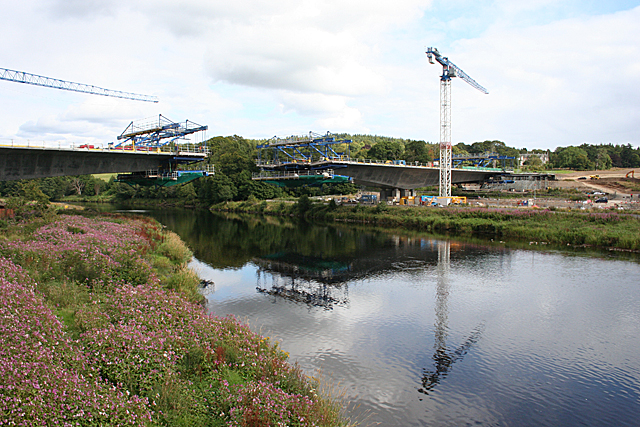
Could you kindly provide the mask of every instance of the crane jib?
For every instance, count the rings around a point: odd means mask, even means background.
[[[96,86],[77,83],[47,77],[3,68],[0,68],[0,80],[4,80],[9,81],[59,89],[105,96],[114,97],[132,100],[158,103],[157,97],[153,96],[131,93],[101,88]]]
[[[448,80],[454,77],[459,77],[473,87],[486,94],[490,93],[486,89],[469,76],[460,68],[448,60],[448,57],[442,57],[436,48],[428,48],[426,53],[430,63],[434,64],[434,59],[443,66],[443,73],[441,77],[442,80]]]

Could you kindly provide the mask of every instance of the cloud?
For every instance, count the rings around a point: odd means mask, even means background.
[[[358,109],[347,105],[348,98],[334,95],[285,93],[281,96],[283,102],[281,106],[282,110],[285,114],[292,111],[305,116],[313,117],[315,121],[314,125],[321,130],[332,130],[337,133],[340,130],[346,132],[360,132],[363,130],[362,115]]]
[[[91,16],[108,15],[114,14],[118,5],[118,1],[108,0],[53,0],[49,2],[49,9],[54,16],[58,18],[86,18]]]
[[[623,8],[623,3],[577,7],[574,1],[533,0],[527,3],[489,0],[438,2],[415,0],[380,1],[360,0],[243,0],[239,1],[107,0],[26,0],[8,5],[0,18],[0,36],[13,41],[0,47],[5,67],[111,89],[159,96],[160,104],[114,103],[92,95],[73,96],[53,89],[0,86],[6,105],[0,118],[0,136],[12,139],[21,123],[21,136],[89,135],[109,142],[132,120],[162,114],[178,121],[188,119],[210,126],[213,133],[259,137],[319,129],[361,132],[433,141],[439,140],[439,69],[425,60],[424,47],[433,45],[491,92],[486,96],[456,79],[453,84],[453,142],[499,139],[511,145],[544,148],[587,142],[640,143],[636,128],[640,120],[640,63],[639,8],[602,15]]]
[[[492,135],[497,139],[553,148],[558,145],[572,145],[584,143],[629,142],[638,143],[637,124],[640,117],[640,105],[636,102],[640,95],[640,23],[640,7],[629,11],[602,16],[561,20],[550,24],[522,28],[492,27],[481,37],[456,43],[454,61],[459,59],[463,69],[489,90],[490,95],[481,101],[461,89],[462,82],[456,82],[453,105],[459,105],[473,114],[466,126],[467,136],[472,128],[479,134]]]
[[[85,98],[82,102],[70,104],[64,111],[57,114],[42,114],[36,119],[29,120],[20,126],[17,134],[19,138],[32,139],[39,139],[72,142],[83,142],[87,140],[104,143],[115,140],[116,138],[134,118],[140,118],[144,111],[144,106],[132,102],[122,101],[118,99],[90,96]]]

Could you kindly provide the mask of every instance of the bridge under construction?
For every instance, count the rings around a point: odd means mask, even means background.
[[[213,174],[213,165],[201,165],[208,155],[208,151],[204,142],[190,142],[188,135],[203,132],[208,128],[188,121],[181,123],[172,121],[161,115],[156,118],[132,122],[118,138],[119,143],[111,143],[106,147],[97,147],[87,144],[56,147],[42,143],[42,145],[30,143],[21,145],[12,143],[8,145],[0,146],[0,181],[6,181],[72,175],[78,175],[108,173],[118,173],[118,180],[132,184],[163,186],[176,185]]]
[[[440,181],[440,168],[431,164],[411,163],[402,160],[388,161],[352,159],[350,146],[352,141],[348,139],[341,139],[329,133],[322,135],[310,133],[306,135],[272,139],[258,146],[259,151],[257,165],[262,171],[253,175],[253,179],[266,181],[283,186],[297,186],[304,182],[320,185],[330,182],[328,178],[342,177],[345,183],[349,181],[361,186],[381,188],[381,199],[391,196],[398,198],[405,195],[415,195],[415,190],[419,188],[438,185]],[[548,180],[553,180],[555,176],[547,174],[516,174],[504,166],[506,157],[491,153],[483,155],[475,155],[456,162],[456,167],[451,169],[451,184],[515,183],[517,181],[532,183],[533,188],[542,188]],[[503,168],[480,166],[497,160],[502,161]],[[462,160],[470,161],[477,166],[465,166]]]

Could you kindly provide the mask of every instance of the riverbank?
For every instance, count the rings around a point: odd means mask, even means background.
[[[520,241],[547,244],[592,247],[640,252],[640,219],[637,215],[622,213],[613,210],[599,211],[588,211],[518,208],[457,207],[435,208],[376,205],[372,206],[316,203],[304,197],[295,203],[273,202],[231,202],[214,205],[212,210],[288,216],[297,216],[320,221],[337,221],[367,224],[387,228],[399,228],[457,236],[470,236],[491,239]]]
[[[185,266],[192,254],[176,235],[163,229],[159,223],[147,218],[132,219],[119,216],[100,216],[60,215],[50,220],[34,219],[4,228],[0,233],[0,317],[0,419],[14,425],[168,425],[237,426],[305,425],[334,426],[346,425],[337,401],[319,394],[317,381],[306,377],[297,367],[287,362],[288,355],[267,338],[260,336],[233,318],[220,318],[206,314],[202,306],[202,296],[196,291],[200,279]]]

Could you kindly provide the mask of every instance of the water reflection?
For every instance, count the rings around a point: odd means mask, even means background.
[[[282,298],[314,307],[320,307],[329,310],[338,305],[346,306],[348,303],[347,286],[344,282],[344,277],[350,270],[351,265],[340,261],[286,252],[280,252],[253,259],[254,264],[258,265],[256,291],[278,298]]]
[[[373,234],[360,231],[336,229],[327,233],[355,243],[346,252],[343,247],[339,258],[329,252],[320,251],[320,257],[286,250],[255,257],[251,260],[257,267],[257,292],[331,310],[336,305],[348,306],[348,283],[359,280],[366,280],[393,272],[404,271],[410,268],[419,269],[427,265],[441,264],[436,260],[436,252],[432,250],[442,243],[449,247],[450,243],[429,239],[418,239],[387,235],[385,241]],[[376,245],[371,245],[371,241],[376,241]]]
[[[208,298],[210,311],[218,315],[234,314],[266,335],[276,337],[308,375],[319,369],[344,386],[354,417],[370,415],[362,425],[408,426],[511,425],[525,426],[610,425],[635,426],[640,418],[640,341],[639,262],[597,259],[573,252],[519,250],[450,242],[424,235],[392,234],[347,226],[314,226],[273,218],[224,217],[205,213],[164,210],[153,215],[186,240],[200,262],[204,278],[216,281],[215,291]]]
[[[432,358],[434,363],[432,368],[424,368],[421,380],[422,387],[418,388],[418,392],[428,395],[430,391],[446,377],[455,362],[460,361],[470,349],[480,338],[485,324],[480,324],[459,347],[452,350],[447,347],[448,327],[448,312],[449,282],[451,247],[451,241],[440,240],[436,242],[438,256],[436,272],[437,278],[434,335],[434,353]]]
[[[405,268],[409,265],[424,267],[435,264],[435,273],[437,278],[435,312],[433,366],[423,369],[419,392],[426,395],[445,378],[455,363],[461,361],[471,348],[481,337],[484,327],[483,322],[473,330],[459,347],[450,348],[447,344],[448,332],[448,299],[450,290],[449,279],[451,259],[451,242],[446,240],[403,238],[399,236],[392,236],[389,240],[389,244],[368,251],[366,259],[354,259],[347,262],[343,261],[283,251],[261,257],[254,257],[253,262],[258,266],[256,291],[266,295],[329,310],[337,306],[348,306],[348,282],[356,280],[360,280]]]

